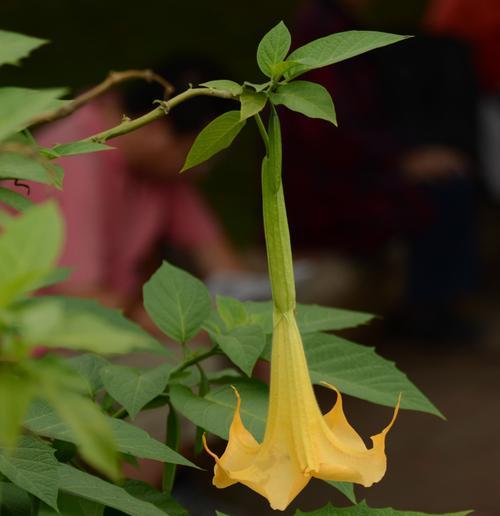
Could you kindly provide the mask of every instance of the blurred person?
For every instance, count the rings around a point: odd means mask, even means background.
[[[464,337],[469,326],[455,314],[456,301],[472,292],[477,274],[474,185],[471,174],[474,168],[476,149],[475,112],[476,91],[466,47],[452,40],[420,35],[416,38],[338,64],[311,72],[303,77],[322,84],[332,93],[336,103],[339,126],[336,130],[326,123],[286,113],[284,129],[286,169],[285,182],[294,244],[305,249],[329,248],[363,259],[377,257],[394,240],[404,240],[408,250],[406,284],[402,306],[393,317],[393,329],[408,336],[445,338]],[[300,17],[298,45],[326,34],[358,28],[365,9],[374,7],[370,0],[323,0],[306,3]]]
[[[243,267],[215,216],[198,191],[194,174],[180,176],[179,172],[190,147],[202,126],[219,114],[218,99],[201,98],[176,108],[166,117],[108,143],[118,149],[64,158],[59,161],[65,170],[64,189],[60,192],[51,187],[32,185],[33,199],[56,198],[62,209],[66,223],[66,240],[61,265],[72,267],[71,278],[57,288],[67,293],[97,297],[109,304],[132,309],[139,303],[142,285],[165,258],[180,261],[205,278],[222,271],[240,271]],[[77,140],[117,125],[124,115],[135,117],[153,109],[152,100],[163,98],[162,86],[136,82],[125,94],[110,93],[91,102],[69,118],[59,121],[40,131],[37,137],[42,145],[51,145]],[[203,62],[180,60],[168,64],[158,72],[172,82],[177,91],[183,91],[191,81],[197,83],[212,77],[212,67]]]
[[[472,2],[468,0],[435,0],[430,3],[425,21],[429,30],[437,34],[443,34],[462,39],[470,44],[474,52],[474,58],[480,80],[482,97],[480,102],[481,142],[480,148],[482,167],[490,194],[500,202],[500,47],[500,2],[496,0],[476,0]]]

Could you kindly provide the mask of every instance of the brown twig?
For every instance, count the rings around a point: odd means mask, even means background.
[[[36,116],[31,119],[28,126],[33,126],[42,123],[51,122],[64,117],[68,116],[87,103],[106,92],[118,84],[133,79],[142,79],[151,82],[157,82],[165,89],[165,99],[168,99],[174,90],[173,86],[167,81],[150,70],[128,70],[120,72],[110,72],[108,76],[104,81],[85,92],[66,104],[59,108]]]

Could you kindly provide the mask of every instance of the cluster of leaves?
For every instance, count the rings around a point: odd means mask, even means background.
[[[92,142],[61,145],[48,148],[38,145],[27,130],[33,118],[63,106],[69,101],[60,99],[68,92],[63,88],[51,89],[34,89],[18,87],[1,87],[0,95],[0,180],[34,181],[39,183],[51,185],[59,189],[62,188],[64,172],[61,167],[51,161],[60,157],[108,149],[108,146]],[[16,65],[33,50],[47,43],[45,40],[0,30],[0,65]],[[16,209],[23,209],[31,204],[29,199],[17,192],[0,186],[0,201]]]
[[[311,118],[322,119],[337,126],[337,119],[334,104],[330,94],[321,84],[296,78],[309,71],[331,65],[381,47],[401,41],[409,37],[374,31],[347,31],[333,34],[313,41],[289,53],[291,45],[291,35],[285,24],[281,21],[263,37],[257,48],[257,64],[268,80],[258,84],[247,82],[240,84],[230,80],[217,80],[206,82],[200,85],[207,88],[225,90],[238,97],[241,105],[239,110],[226,112],[217,118],[201,131],[190,151],[182,170],[186,170],[203,162],[230,145],[249,119],[261,113],[269,102],[273,106],[281,105]]]
[[[181,346],[181,359],[120,313],[91,301],[59,296],[34,295],[38,289],[64,280],[69,272],[56,267],[63,239],[64,225],[57,207],[51,203],[32,206],[28,199],[7,188],[0,188],[0,200],[23,213],[0,212],[0,513],[10,515],[81,515],[126,514],[134,516],[179,515],[188,513],[170,496],[177,466],[197,467],[179,453],[179,418],[184,417],[197,427],[194,451],[200,450],[200,436],[204,430],[226,439],[236,402],[229,384],[237,386],[242,396],[242,419],[255,436],[261,439],[267,410],[268,386],[250,376],[258,360],[268,360],[272,322],[271,302],[243,302],[219,295],[214,303],[202,281],[165,262],[144,286],[144,306],[159,330]],[[257,55],[260,68],[269,79],[265,84],[237,84],[230,81],[214,81],[201,86],[234,92],[241,102],[241,110],[224,114],[202,131],[188,156],[184,169],[194,166],[229,145],[249,117],[255,116],[270,102],[335,123],[335,114],[330,95],[318,84],[293,80],[308,70],[333,63],[403,38],[379,33],[347,32],[323,38],[289,53],[290,34],[282,22],[262,39]],[[394,365],[371,350],[330,333],[370,322],[372,315],[313,305],[298,305],[297,314],[313,382],[328,381],[347,394],[381,405],[393,406],[399,393],[403,393],[402,407],[441,416],[437,408]],[[98,144],[77,142],[48,149],[38,146],[26,129],[32,119],[59,104],[65,90],[33,90],[0,87],[0,178],[36,181],[62,187],[62,170],[51,161],[60,156],[106,149]],[[162,493],[143,483],[122,478],[121,466],[124,461],[134,464],[143,457],[165,463]],[[0,31],[0,64],[15,63],[44,41]],[[131,423],[141,411],[168,405],[165,444]],[[357,505],[352,484],[331,483],[356,505],[346,509],[324,508],[310,514],[413,515],[418,514],[388,509],[369,509],[363,501]],[[144,370],[117,364],[108,358],[135,351],[155,353],[158,365]],[[216,373],[206,371],[203,361],[222,354],[234,365]],[[40,356],[40,345],[45,351],[65,349],[82,353],[66,357],[48,352]],[[201,332],[209,335],[210,347],[192,346]]]

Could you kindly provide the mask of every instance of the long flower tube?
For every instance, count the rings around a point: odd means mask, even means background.
[[[260,445],[245,427],[240,416],[240,397],[236,390],[237,405],[229,433],[229,440],[225,451],[220,458],[209,449],[204,438],[205,449],[216,460],[213,483],[216,487],[224,488],[239,482],[267,498],[273,509],[284,510],[313,477],[328,480],[355,482],[367,487],[382,479],[386,470],[385,437],[395,421],[399,406],[398,401],[392,420],[379,434],[371,437],[372,447],[368,449],[361,438],[348,422],[344,414],[340,392],[335,387],[326,385],[337,392],[337,400],[333,408],[325,415],[321,413],[313,389],[302,342],[295,318],[295,292],[289,234],[281,180],[281,142],[279,120],[273,107],[270,117],[267,155],[263,162],[262,179],[264,221],[269,269],[273,295],[273,329],[269,409],[263,441]]]

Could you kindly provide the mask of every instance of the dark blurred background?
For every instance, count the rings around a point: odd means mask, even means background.
[[[36,87],[69,86],[75,94],[102,80],[111,69],[155,68],[182,90],[191,82],[222,78],[263,82],[255,61],[255,49],[262,35],[282,18],[292,30],[293,48],[328,33],[359,28],[413,34],[415,38],[303,77],[323,84],[334,96],[340,128],[282,110],[285,160],[285,183],[300,300],[374,312],[382,316],[372,326],[346,334],[396,361],[449,418],[446,422],[424,414],[403,412],[388,442],[389,468],[385,481],[369,490],[358,490],[373,505],[440,512],[476,508],[479,515],[499,515],[500,434],[499,250],[500,206],[500,0],[329,0],[226,2],[115,1],[1,0],[0,27],[52,40],[21,66],[3,68],[0,83]],[[181,150],[180,162],[167,154],[155,162],[171,164],[148,175],[157,165],[140,156],[146,141],[117,142],[122,162],[66,162],[68,199],[61,199],[63,206],[78,206],[86,192],[69,178],[73,166],[113,168],[118,176],[126,169],[142,172],[122,188],[144,191],[144,204],[128,210],[136,220],[143,207],[159,206],[149,214],[152,229],[163,216],[168,218],[169,231],[151,230],[151,239],[142,244],[128,233],[119,245],[121,258],[130,236],[141,262],[140,275],[145,277],[163,257],[205,278],[213,290],[246,298],[268,297],[260,213],[259,170],[262,150],[254,127],[246,128],[232,148],[210,164],[208,170],[193,171],[200,179],[179,185],[169,171],[178,169],[196,131],[220,111],[221,105],[201,105],[196,116],[187,109],[168,122],[168,141],[161,127],[160,147]],[[207,473],[181,472],[176,492],[197,515],[213,514],[214,507],[234,515],[268,514],[263,501],[243,488],[214,491]],[[144,111],[162,92],[137,85],[120,88],[121,95],[90,108],[78,119],[82,137],[91,134],[101,109],[107,115],[98,121],[104,128],[119,122],[120,113],[135,115]],[[350,398],[346,409],[365,436],[378,430],[387,414],[385,410]],[[121,276],[110,277],[97,264],[92,286],[86,278],[71,291],[111,292]],[[331,498],[331,491],[314,481],[292,507],[314,508]],[[68,126],[61,125],[58,131],[41,130],[40,138],[57,143]],[[99,202],[126,204],[109,184]],[[143,315],[130,298],[134,285],[126,294],[130,313],[143,322]],[[122,267],[137,266],[129,256]],[[150,143],[157,133],[143,133]],[[174,207],[164,215],[163,202]],[[84,206],[97,207],[94,197]],[[68,230],[78,232],[80,221]]]

